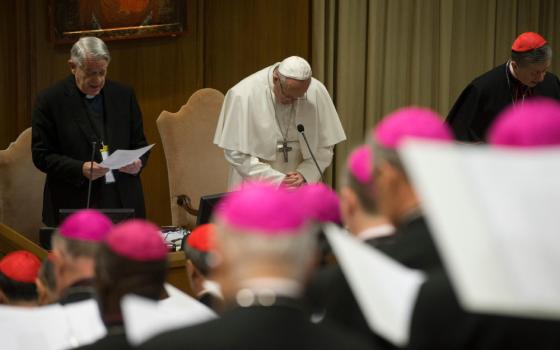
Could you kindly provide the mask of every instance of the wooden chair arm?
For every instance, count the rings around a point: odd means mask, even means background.
[[[47,251],[41,247],[36,243],[30,240],[10,227],[1,223],[0,224],[0,255],[4,255],[10,252],[17,250],[26,250],[34,254],[41,259],[47,258]]]
[[[177,198],[176,202],[178,206],[179,206],[185,210],[190,214],[194,216],[198,216],[199,210],[194,208],[192,205],[192,202],[189,196],[184,194],[182,194],[175,197]]]

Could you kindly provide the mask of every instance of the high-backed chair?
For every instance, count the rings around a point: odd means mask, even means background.
[[[45,175],[33,165],[31,151],[31,127],[21,133],[17,139],[4,150],[0,150],[0,222],[10,227],[35,242],[39,242],[38,235],[39,229],[42,225],[42,213],[43,190]]]
[[[226,192],[229,167],[224,157],[223,150],[212,143],[219,114],[224,98],[222,93],[213,89],[205,88],[195,92],[176,114],[164,111],[160,114],[156,122],[162,142],[167,164],[172,218],[172,225],[194,228],[196,221],[196,210],[192,210],[198,205],[201,196],[206,195]],[[183,208],[188,207],[188,211]]]

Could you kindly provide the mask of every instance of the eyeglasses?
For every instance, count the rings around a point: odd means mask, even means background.
[[[302,101],[307,99],[306,94],[306,92],[303,96],[299,97],[294,97],[287,94],[286,93],[284,89],[284,86],[281,79],[278,79],[280,86],[280,91],[283,97],[291,101]]]

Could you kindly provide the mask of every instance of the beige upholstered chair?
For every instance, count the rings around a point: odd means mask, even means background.
[[[31,147],[31,127],[21,133],[17,139],[4,150],[0,150],[0,222],[22,234],[34,242],[38,242],[38,232],[42,224],[42,211],[43,189],[45,178],[45,174],[39,171],[32,162]]]
[[[197,207],[201,196],[225,192],[227,188],[227,182],[229,167],[224,157],[223,150],[212,143],[220,110],[225,96],[217,90],[207,88],[196,91],[180,109],[177,113],[163,111],[156,121],[162,142],[167,164],[171,204],[172,224],[178,226],[194,227],[196,222],[196,212],[191,210],[188,212],[176,202],[178,198],[188,198],[192,207]]]

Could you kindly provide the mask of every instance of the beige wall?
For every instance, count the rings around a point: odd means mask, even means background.
[[[344,166],[347,154],[357,145],[363,142],[365,133],[387,114],[400,107],[411,105],[427,106],[446,116],[458,95],[471,80],[508,59],[512,42],[520,32],[535,31],[541,33],[558,52],[560,37],[560,2],[554,0],[312,0],[312,54],[314,71],[326,83],[333,96],[349,141],[337,147],[336,152],[335,168],[340,169]],[[560,74],[560,60],[557,54],[553,59],[551,71]]]

